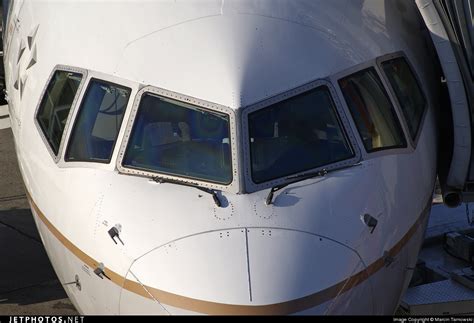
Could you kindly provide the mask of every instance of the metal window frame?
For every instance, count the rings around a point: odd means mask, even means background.
[[[175,181],[207,187],[213,189],[235,193],[240,192],[239,163],[239,143],[237,135],[235,111],[229,107],[188,96],[164,89],[153,86],[146,86],[136,94],[128,120],[116,163],[116,167],[120,173],[129,174],[152,178],[157,176]],[[231,170],[232,178],[230,184],[221,184],[199,179],[189,178],[179,175],[172,175],[156,171],[152,171],[136,169],[124,166],[123,161],[133,128],[142,97],[147,93],[158,96],[193,105],[211,112],[223,113],[229,116],[229,122],[231,157]]]
[[[53,69],[46,82],[41,93],[40,98],[36,107],[34,115],[34,123],[39,133],[41,138],[45,144],[48,151],[56,164],[61,160],[65,143],[65,139],[68,134],[68,130],[72,119],[72,116],[75,110],[79,99],[82,95],[82,90],[87,79],[88,71],[85,69],[64,65],[56,65]],[[77,73],[82,75],[81,81],[75,94],[73,101],[71,105],[61,138],[60,145],[59,144],[57,155],[53,150],[51,146],[49,141],[44,133],[38,120],[38,114],[46,94],[46,92],[51,82],[53,77],[57,71]]]
[[[377,58],[376,58],[354,66],[336,74],[331,77],[337,85],[338,92],[350,119],[353,132],[357,134],[357,141],[362,151],[362,159],[366,160],[383,156],[390,155],[409,153],[413,151],[413,147],[411,146],[409,138],[410,136],[404,118],[395,98],[394,97],[392,92],[387,89],[390,87],[377,64]],[[404,146],[395,146],[369,151],[366,149],[363,141],[356,124],[352,116],[349,106],[348,106],[341,88],[339,84],[339,81],[345,78],[368,69],[373,69],[381,84],[390,104],[395,112],[396,117],[401,130],[405,144]]]
[[[428,110],[428,102],[426,94],[426,90],[423,88],[423,84],[420,79],[414,68],[406,54],[402,51],[397,52],[381,56],[376,59],[376,62],[384,79],[387,84],[389,91],[393,98],[393,99],[401,113],[402,119],[407,130],[407,134],[410,142],[412,146],[416,149],[421,133]],[[424,101],[423,112],[419,122],[415,137],[412,136],[409,130],[408,123],[403,112],[402,106],[390,81],[383,67],[383,63],[402,58],[407,65],[419,89]]]
[[[123,119],[128,120],[133,102],[137,92],[144,86],[139,83],[108,74],[91,70],[87,70],[87,76],[77,103],[72,112],[71,119],[71,123],[75,122],[87,89],[90,81],[94,79],[126,87],[131,89],[130,95],[124,115]],[[61,168],[75,168],[79,167],[101,169],[112,170],[116,170],[116,161],[118,154],[118,148],[121,144],[126,125],[128,121],[123,121],[113,150],[110,162],[104,163],[89,161],[65,161],[66,146],[63,150],[58,163],[56,164]],[[68,145],[72,134],[72,125],[67,129],[67,133],[64,139],[66,145]]]
[[[248,106],[243,109],[241,114],[242,132],[243,162],[243,175],[245,186],[245,191],[249,193],[279,185],[289,181],[287,178],[290,176],[316,171],[324,169],[329,170],[355,164],[361,160],[361,154],[359,146],[353,132],[346,114],[340,102],[340,98],[331,82],[325,79],[319,79],[293,89]],[[353,154],[350,158],[340,161],[320,166],[293,174],[287,175],[260,183],[255,183],[252,178],[251,173],[251,166],[250,143],[248,118],[249,114],[261,109],[266,108],[274,104],[291,98],[308,91],[318,88],[319,87],[326,87],[329,91],[330,96],[334,106],[336,117],[341,126],[341,129]]]
[[[104,79],[100,78],[96,76],[92,75],[87,81],[87,86],[85,86],[84,92],[81,96],[81,102],[77,105],[77,110],[74,115],[70,131],[69,132],[67,140],[67,144],[64,150],[64,154],[63,159],[65,163],[91,163],[106,164],[110,164],[113,158],[115,148],[119,139],[120,131],[125,122],[124,118],[125,119],[127,108],[132,100],[133,89],[129,86]],[[84,103],[84,99],[91,87],[93,82],[101,83],[114,86],[118,88],[128,90],[129,94],[127,100],[124,110],[123,116],[117,133],[113,144],[111,148],[111,152],[110,156],[108,160],[103,160],[81,159],[71,160],[67,158],[67,155],[71,146],[72,138],[77,126],[77,121],[80,114],[83,108]]]

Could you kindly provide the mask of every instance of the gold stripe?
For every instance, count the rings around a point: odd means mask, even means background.
[[[355,287],[383,268],[385,258],[379,258],[365,269],[342,281],[330,287],[310,295],[290,301],[266,305],[236,305],[212,302],[195,299],[171,293],[151,287],[145,286],[148,292],[137,282],[127,279],[107,268],[104,270],[114,283],[129,291],[144,297],[151,299],[150,293],[160,303],[195,312],[215,315],[230,314],[265,315],[272,314],[281,315],[299,312],[319,305]],[[89,256],[78,248],[70,241],[58,230],[51,223],[39,209],[28,192],[26,194],[31,205],[37,215],[50,231],[64,246],[84,263],[92,268],[96,268],[99,262]],[[430,205],[430,200],[418,219],[402,238],[387,254],[391,257],[395,257],[414,235],[428,213],[428,209]]]
[[[62,234],[45,216],[40,210],[36,204],[33,200],[28,191],[26,194],[31,206],[34,210],[37,215],[53,235],[72,253],[77,257],[85,264],[91,268],[94,269],[98,267],[99,262],[92,258],[77,247]],[[118,274],[108,269],[107,269],[106,273],[113,282],[120,286],[123,286],[125,278]]]

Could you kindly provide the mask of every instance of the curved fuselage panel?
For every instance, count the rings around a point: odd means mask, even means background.
[[[412,7],[402,2],[358,1],[248,2],[233,1],[180,4],[163,2],[138,5],[129,3],[40,3],[16,1],[10,16],[11,27],[5,60],[12,124],[20,167],[36,222],[45,247],[61,282],[80,281],[80,288],[73,284],[64,287],[76,307],[83,313],[126,313],[288,314],[292,313],[333,314],[393,313],[411,277],[409,269],[415,264],[429,213],[436,169],[436,83],[422,38],[413,30],[418,18]],[[355,164],[349,167],[291,184],[275,192],[270,204],[266,203],[271,185],[246,187],[245,153],[236,148],[232,189],[219,189],[220,206],[213,201],[213,196],[195,188],[118,171],[129,133],[126,124],[140,102],[136,94],[147,85],[221,105],[235,112],[235,137],[243,148],[241,117],[246,107],[316,80],[326,81],[351,135]],[[338,84],[340,78],[364,68],[378,68],[378,58],[401,51],[410,60],[425,93],[427,106],[416,141],[409,140],[405,147],[370,154],[365,151]],[[109,163],[65,161],[64,155],[78,108],[91,79],[101,79],[130,88],[130,97]],[[35,120],[35,114],[53,69],[59,64],[81,69],[84,77],[67,121],[58,157],[52,154]]]

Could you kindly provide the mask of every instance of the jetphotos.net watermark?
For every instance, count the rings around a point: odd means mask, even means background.
[[[8,323],[78,323],[83,323],[84,316],[10,316]],[[7,323],[3,321],[2,323]]]

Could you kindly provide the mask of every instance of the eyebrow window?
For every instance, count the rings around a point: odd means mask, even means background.
[[[383,69],[393,89],[398,100],[403,114],[406,120],[410,134],[413,140],[415,139],[419,129],[426,105],[425,99],[418,83],[410,67],[404,58],[397,58],[382,63]]]
[[[381,82],[374,69],[370,68],[356,73],[340,80],[339,83],[348,106],[364,145],[368,152],[372,152],[385,149],[394,148],[406,147],[406,142],[398,119],[394,109]]]
[[[93,79],[90,83],[83,100],[76,118],[66,154],[65,161],[83,161],[109,163],[110,161],[121,125],[130,94],[131,89],[109,83],[104,81]]]
[[[57,70],[52,77],[43,97],[36,116],[38,123],[54,154],[57,156],[61,140],[70,110],[82,79],[82,74],[65,71]]]

